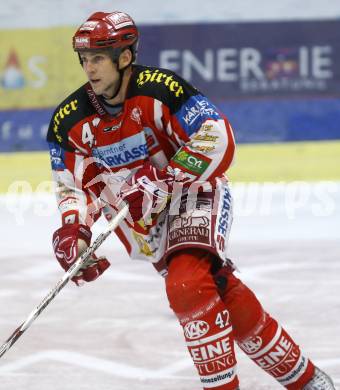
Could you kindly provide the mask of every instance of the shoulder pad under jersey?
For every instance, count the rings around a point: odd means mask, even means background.
[[[47,134],[47,142],[54,142],[60,144],[65,150],[73,150],[68,141],[68,133],[71,128],[88,116],[92,115],[95,111],[93,106],[89,101],[87,93],[85,88],[85,84],[66,98],[56,109],[53,114],[50,122]]]
[[[177,112],[183,104],[192,96],[199,94],[200,92],[195,88],[171,70],[160,68],[142,66],[136,65],[132,74],[127,95],[127,98],[131,98],[137,96],[146,96],[154,98],[160,101],[164,104],[169,107],[171,114]]]

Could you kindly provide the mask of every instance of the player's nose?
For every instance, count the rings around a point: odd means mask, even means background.
[[[87,61],[84,65],[84,71],[88,74],[93,74],[95,72],[95,68],[93,64],[89,61]]]

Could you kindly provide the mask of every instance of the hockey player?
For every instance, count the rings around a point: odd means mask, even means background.
[[[266,312],[252,291],[234,275],[234,266],[227,257],[228,237],[232,221],[232,200],[224,173],[232,163],[235,147],[232,129],[226,117],[200,92],[183,79],[169,70],[135,64],[139,32],[130,16],[119,11],[110,13],[97,12],[89,17],[78,29],[73,38],[73,48],[89,81],[65,99],[54,112],[48,132],[52,169],[57,191],[58,206],[61,213],[62,225],[53,235],[53,246],[57,260],[65,270],[73,264],[80,252],[90,245],[92,224],[102,213],[109,221],[123,204],[129,205],[129,214],[115,232],[132,258],[149,260],[165,278],[168,301],[183,329],[186,344],[204,389],[234,390],[239,388],[234,347],[235,341],[245,354],[288,390],[334,390],[331,379],[303,355],[299,347],[280,324]],[[72,279],[77,283],[93,281],[111,265],[107,259],[93,257],[91,262]]]

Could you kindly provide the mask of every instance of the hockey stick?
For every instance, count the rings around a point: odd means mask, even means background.
[[[69,269],[50,291],[34,310],[30,313],[26,320],[19,326],[0,348],[0,357],[2,357],[29,327],[33,322],[50,303],[69,281],[85,264],[90,257],[100,246],[125,217],[128,211],[128,207],[124,206],[117,214],[107,227],[87,249]]]

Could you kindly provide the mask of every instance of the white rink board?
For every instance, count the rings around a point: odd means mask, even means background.
[[[118,241],[112,239],[103,245],[101,252],[107,254],[113,265],[100,280],[80,288],[68,285],[6,355],[0,360],[0,389],[11,390],[106,389],[167,390],[198,390],[200,385],[182,339],[181,330],[168,306],[162,280],[148,263],[130,261]],[[266,309],[282,322],[308,355],[322,368],[329,372],[340,387],[340,347],[339,334],[340,282],[340,183],[319,183],[312,185],[304,183],[293,188],[282,185],[235,185],[233,191],[235,199],[235,219],[230,242],[230,253],[241,271],[239,275],[258,295]],[[2,196],[0,200],[1,241],[0,306],[0,343],[7,338],[63,274],[52,255],[51,236],[59,221],[52,195],[37,194],[18,198]],[[282,388],[251,362],[238,350],[239,372],[242,390],[274,390]],[[95,230],[98,234],[104,222],[100,222]]]
[[[129,13],[138,24],[192,23],[199,22],[231,22],[254,21],[335,19],[340,17],[340,2],[336,0],[327,0],[323,2],[319,0],[283,0],[276,2],[269,0],[244,0],[237,2],[233,0],[214,0],[210,1],[194,0],[175,0],[161,3],[157,0],[146,0],[142,2],[138,0],[117,0],[113,2],[109,0],[60,0],[53,2],[38,0],[31,0],[29,6],[23,6],[22,0],[12,0],[0,6],[0,29],[27,28],[40,28],[70,25],[77,26],[91,14],[98,11],[110,12],[117,10]]]

